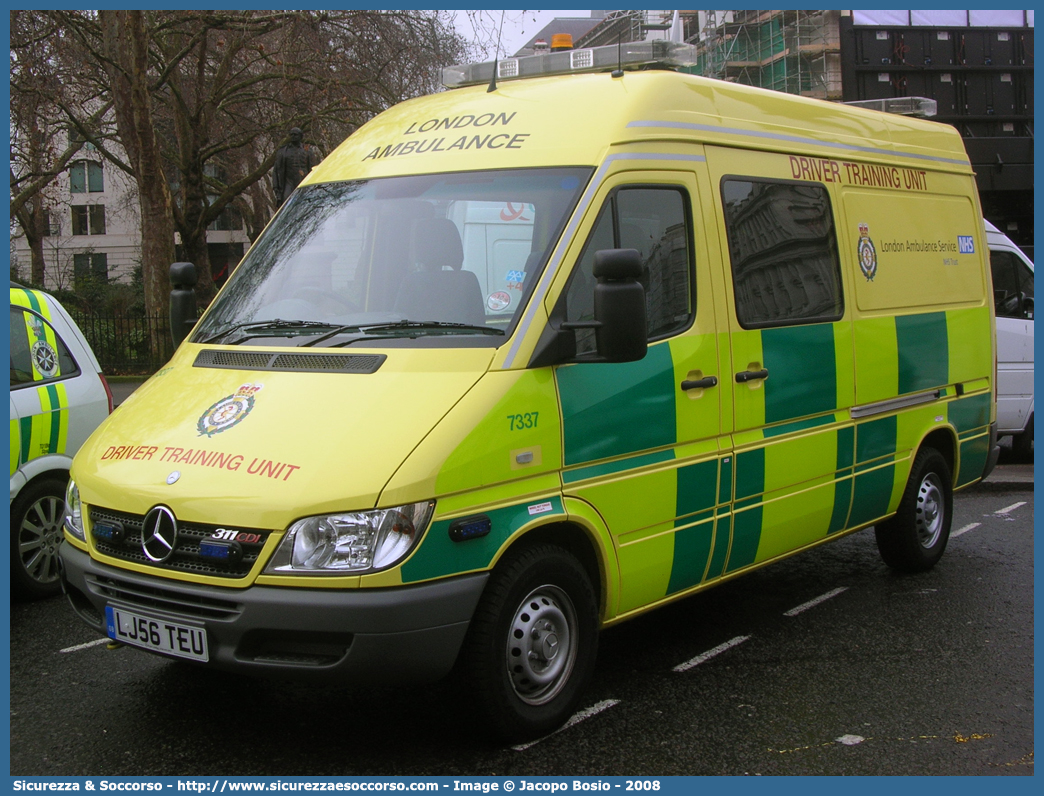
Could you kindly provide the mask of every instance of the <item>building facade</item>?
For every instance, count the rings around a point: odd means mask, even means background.
[[[75,290],[78,283],[130,282],[140,262],[141,241],[140,216],[136,185],[131,177],[105,160],[90,144],[85,144],[77,160],[44,191],[49,208],[43,245],[45,265],[45,289]],[[249,243],[242,220],[234,210],[227,210],[208,230],[208,247],[215,280],[221,282],[241,258]],[[30,246],[16,224],[12,229],[11,251],[12,272],[27,283],[31,273]]]

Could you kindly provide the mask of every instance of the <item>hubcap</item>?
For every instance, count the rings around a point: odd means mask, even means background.
[[[45,496],[33,504],[26,512],[19,528],[19,551],[22,565],[27,574],[37,583],[46,584],[55,582],[58,578],[58,548],[62,540],[62,526],[64,502],[55,496]]]
[[[923,479],[918,492],[916,511],[916,527],[919,544],[926,549],[930,549],[938,542],[945,520],[945,509],[942,486],[938,475],[934,473],[927,473]]]
[[[577,642],[575,610],[568,595],[556,586],[544,585],[531,592],[517,609],[510,626],[506,646],[508,672],[513,689],[519,698],[531,705],[544,704],[556,696],[568,680],[576,659]]]

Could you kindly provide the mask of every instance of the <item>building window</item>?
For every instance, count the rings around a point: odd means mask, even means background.
[[[243,223],[240,213],[234,206],[228,205],[214,221],[206,228],[211,231],[237,231],[242,229]]]
[[[107,254],[103,253],[88,253],[83,254],[75,254],[73,258],[74,272],[74,280],[78,286],[82,286],[85,282],[106,283],[108,279]]]
[[[74,205],[71,207],[72,215],[72,235],[84,235],[88,234],[88,205]]]
[[[83,149],[90,151],[96,151],[96,147],[82,136],[76,128],[70,128],[69,135],[70,145],[80,144]]]
[[[738,322],[746,329],[840,320],[843,314],[843,302],[838,251],[830,201],[825,187],[810,184],[729,178],[722,181],[725,218]]]
[[[72,213],[72,235],[106,235],[105,210],[104,205],[74,205],[71,207]]]
[[[93,161],[84,161],[73,164],[70,168],[70,193],[96,193],[104,191],[104,178],[101,164]]]
[[[90,234],[95,235],[102,235],[106,234],[105,214],[105,209],[104,205],[89,205],[89,220]]]

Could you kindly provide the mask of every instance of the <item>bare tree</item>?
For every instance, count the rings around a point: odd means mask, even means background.
[[[10,111],[11,157],[10,161],[11,219],[17,222],[29,246],[31,261],[30,282],[42,286],[45,276],[44,240],[54,229],[49,211],[57,204],[56,181],[82,149],[83,138],[68,135],[68,125],[57,98],[62,94],[73,97],[71,61],[66,52],[70,44],[58,36],[58,27],[52,19],[33,12],[11,11],[10,52],[11,94]],[[94,126],[108,109],[100,103],[84,120]],[[78,93],[86,92],[91,89],[81,85]]]
[[[240,211],[253,238],[275,210],[267,180],[277,151],[292,127],[302,127],[308,140],[326,154],[357,127],[394,102],[438,89],[439,67],[466,59],[468,46],[454,31],[445,11],[350,11],[276,12],[260,11],[38,12],[74,41],[86,57],[79,68],[94,75],[84,80],[107,86],[93,106],[55,100],[74,128],[115,165],[135,177],[140,196],[146,305],[151,315],[166,313],[167,267],[173,258],[173,231],[180,233],[183,257],[196,263],[199,278],[198,297],[203,305],[214,295],[206,239],[207,228],[230,206]],[[110,107],[123,149],[110,146],[87,111]]]

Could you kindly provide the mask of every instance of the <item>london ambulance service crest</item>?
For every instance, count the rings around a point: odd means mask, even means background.
[[[256,394],[262,389],[263,385],[256,383],[248,383],[240,386],[235,394],[228,396],[213,404],[198,420],[197,427],[200,436],[205,435],[209,437],[226,430],[238,424],[250,413],[254,406]]]
[[[860,269],[868,281],[873,281],[878,269],[878,263],[876,250],[872,241],[869,236],[869,229],[867,223],[859,223],[860,236],[858,244],[858,257]]]

